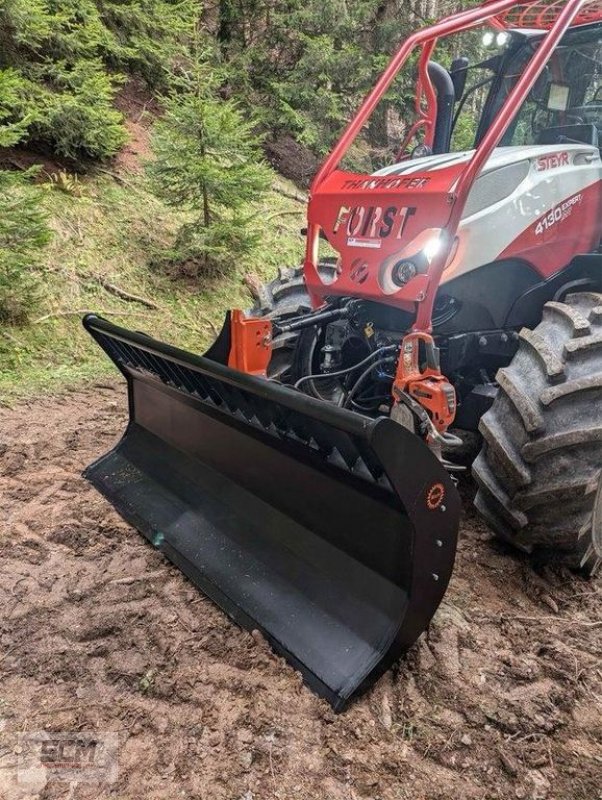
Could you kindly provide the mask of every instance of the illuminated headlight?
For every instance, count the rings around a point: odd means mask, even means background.
[[[445,232],[439,228],[429,228],[422,231],[398,251],[385,259],[379,268],[378,280],[382,291],[386,294],[394,294],[404,287],[419,275],[426,275],[429,270],[434,259],[443,255],[448,243]]]
[[[487,31],[483,34],[482,41],[483,47],[489,48],[495,45],[500,48],[506,45],[510,38],[510,34],[504,30],[497,33],[491,31]]]
[[[426,258],[429,263],[441,252],[443,244],[442,240],[440,235],[434,235],[429,239],[423,247],[422,252]]]

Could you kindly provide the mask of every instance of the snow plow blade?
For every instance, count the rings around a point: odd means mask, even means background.
[[[240,373],[207,357],[197,356],[88,314],[83,325],[128,380],[130,421],[120,443],[83,473],[117,510],[231,617],[248,630],[261,630],[273,648],[301,672],[306,683],[338,710],[385,671],[426,629],[446,590],[454,562],[460,507],[459,497],[443,466],[420,439],[388,418],[372,419],[311,398],[281,385]]]

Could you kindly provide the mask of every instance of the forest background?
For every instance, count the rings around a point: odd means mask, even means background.
[[[274,275],[278,267],[298,263],[303,250],[304,192],[316,168],[399,44],[414,28],[471,3],[442,0],[225,0],[203,3],[190,0],[0,0],[0,402],[100,375],[109,367],[81,333],[79,317],[90,309],[198,352],[213,338],[227,307],[249,305],[244,279],[251,273],[261,280]],[[392,88],[349,155],[352,168],[369,171],[389,161],[414,112],[412,68]],[[460,44],[444,45],[437,58],[448,65]],[[470,130],[459,127],[456,135],[470,147]]]

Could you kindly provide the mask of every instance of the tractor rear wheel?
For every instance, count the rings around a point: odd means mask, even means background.
[[[277,277],[270,282],[262,285],[256,290],[255,302],[250,312],[254,316],[281,320],[299,316],[312,311],[311,301],[305,285],[302,266],[288,268],[280,268]],[[277,334],[272,341],[272,357],[268,369],[268,378],[289,384],[301,376],[295,374],[295,355],[300,332]],[[333,281],[336,271],[336,263],[325,260],[318,268],[325,282]]]
[[[511,364],[498,372],[499,393],[491,408],[481,419],[480,428],[484,441],[482,451],[472,466],[478,489],[474,505],[497,536],[526,551],[594,575],[602,562],[602,294],[592,292],[569,295],[564,302],[549,302],[544,308],[542,322],[533,330],[524,329],[520,334],[520,347]]]

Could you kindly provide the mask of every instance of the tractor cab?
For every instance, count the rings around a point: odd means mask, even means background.
[[[597,146],[602,140],[602,25],[597,22],[570,29],[564,36],[500,141],[500,146],[519,146],[582,143]],[[475,146],[479,144],[506,101],[509,94],[545,36],[545,31],[526,31],[514,30],[508,32],[505,47],[499,55],[473,68],[482,74],[484,70],[491,70],[490,87],[475,139]],[[466,103],[474,87],[473,83],[459,102]]]
[[[597,3],[585,2],[570,24],[567,10],[554,3],[509,4],[506,10],[476,24],[458,24],[454,18],[432,28],[428,36],[408,40],[360,110],[314,180],[309,208],[305,278],[315,310],[333,298],[354,295],[414,314],[414,330],[454,332],[472,324],[458,312],[464,306],[473,325],[498,327],[507,322],[518,295],[507,295],[507,302],[499,303],[499,291],[511,284],[518,292],[527,292],[566,268],[576,254],[595,251],[600,241],[602,166],[599,149],[602,138],[602,12]],[[396,154],[371,176],[347,168],[350,147],[379,105],[399,89],[405,61],[418,49],[413,116],[405,123]],[[337,270],[326,279],[319,269],[323,240],[336,252]],[[521,301],[511,323],[516,327],[536,321],[528,302]],[[461,35],[453,50],[467,42],[467,55],[450,60],[450,36]],[[484,268],[493,294],[480,291],[485,275],[464,277]],[[440,307],[453,300],[455,324],[449,326],[450,309]],[[448,284],[460,279],[457,289],[449,290]],[[573,278],[583,279],[580,268]]]

